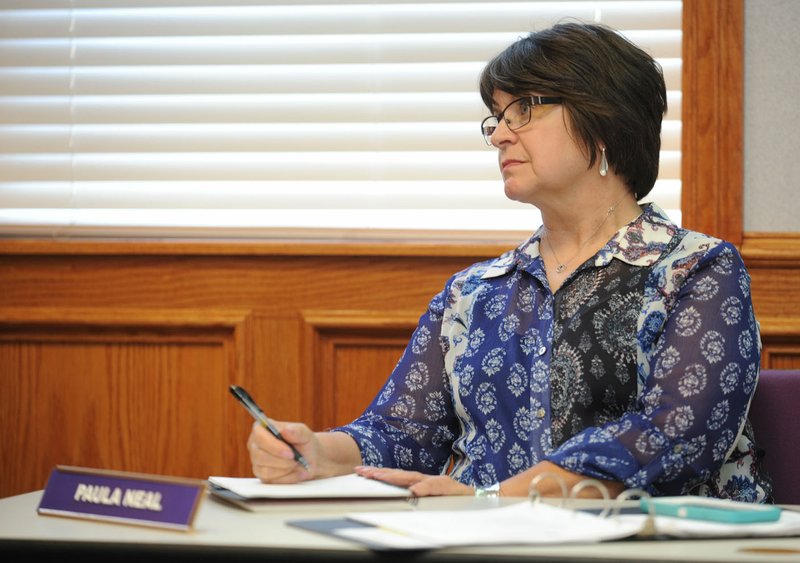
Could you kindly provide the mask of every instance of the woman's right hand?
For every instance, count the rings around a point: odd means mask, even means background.
[[[319,455],[319,442],[317,436],[303,423],[290,423],[273,421],[276,426],[286,441],[294,446],[308,461],[310,469],[307,470],[295,460],[293,452],[288,445],[275,437],[258,422],[253,424],[247,443],[253,470],[253,474],[265,483],[295,483],[318,477]]]

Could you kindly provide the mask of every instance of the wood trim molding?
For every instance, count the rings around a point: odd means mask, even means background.
[[[366,310],[305,310],[300,312],[302,321],[309,327],[316,331],[327,330],[346,329],[350,330],[355,329],[365,330],[363,329],[399,328],[404,329],[416,327],[420,316],[420,311],[388,311]]]
[[[250,316],[250,310],[197,310],[175,309],[125,308],[40,307],[1,307],[0,312],[0,325],[32,325],[122,327],[178,328],[182,327],[209,328],[220,328],[234,330],[244,327]]]
[[[740,247],[743,238],[744,56],[744,0],[683,0],[682,105],[682,189],[681,204],[682,226],[722,238]]]
[[[337,239],[321,240],[192,240],[142,240],[124,239],[111,241],[107,240],[61,240],[26,238],[0,239],[0,255],[104,255],[125,256],[129,255],[234,256],[374,256],[409,257],[466,257],[478,260],[496,256],[517,246],[529,237],[530,233],[506,233],[490,239],[471,239],[452,237],[437,232],[438,237],[424,240],[398,237],[390,240],[366,241]]]
[[[759,319],[762,347],[761,369],[797,369],[800,365],[800,345],[798,345],[798,334],[800,334],[800,316],[788,317],[760,316]]]
[[[792,345],[787,345],[778,343],[765,347],[762,357],[762,369],[800,369],[800,346]]]
[[[800,334],[800,316],[786,317],[764,316],[759,316],[758,319],[762,340],[768,340],[774,342],[791,342],[796,343],[798,334]]]
[[[768,233],[751,232],[745,233],[741,249],[742,257],[749,268],[800,268],[800,232],[788,233]]]

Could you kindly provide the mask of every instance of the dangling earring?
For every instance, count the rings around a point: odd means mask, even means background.
[[[602,177],[606,176],[608,172],[608,162],[606,156],[606,151],[605,147],[601,147],[601,157],[599,169],[599,172]]]

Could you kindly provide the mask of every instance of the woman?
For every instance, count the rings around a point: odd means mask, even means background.
[[[308,472],[294,462],[289,448],[255,426],[248,441],[255,475],[267,482],[289,482],[353,472],[410,488],[415,495],[526,495],[535,476],[555,472],[570,486],[587,477],[601,480],[614,496],[626,488],[641,487],[653,495],[695,494],[754,502],[770,502],[770,490],[746,415],[759,372],[760,340],[749,292],[749,276],[734,245],[677,227],[654,205],[637,203],[651,191],[658,173],[661,122],[666,111],[666,89],[659,65],[647,54],[605,26],[565,23],[520,39],[487,64],[480,81],[481,96],[492,114],[482,124],[483,137],[496,148],[506,196],[540,209],[543,223],[530,239],[511,252],[456,273],[430,303],[405,352],[381,392],[355,422],[317,434],[300,423],[279,423],[284,436],[312,462]],[[557,481],[542,479],[538,487],[543,494],[561,494]]]

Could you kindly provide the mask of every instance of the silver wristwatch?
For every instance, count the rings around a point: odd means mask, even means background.
[[[500,496],[500,483],[498,482],[486,487],[482,487],[478,486],[475,487],[475,497],[481,497],[496,498]]]

